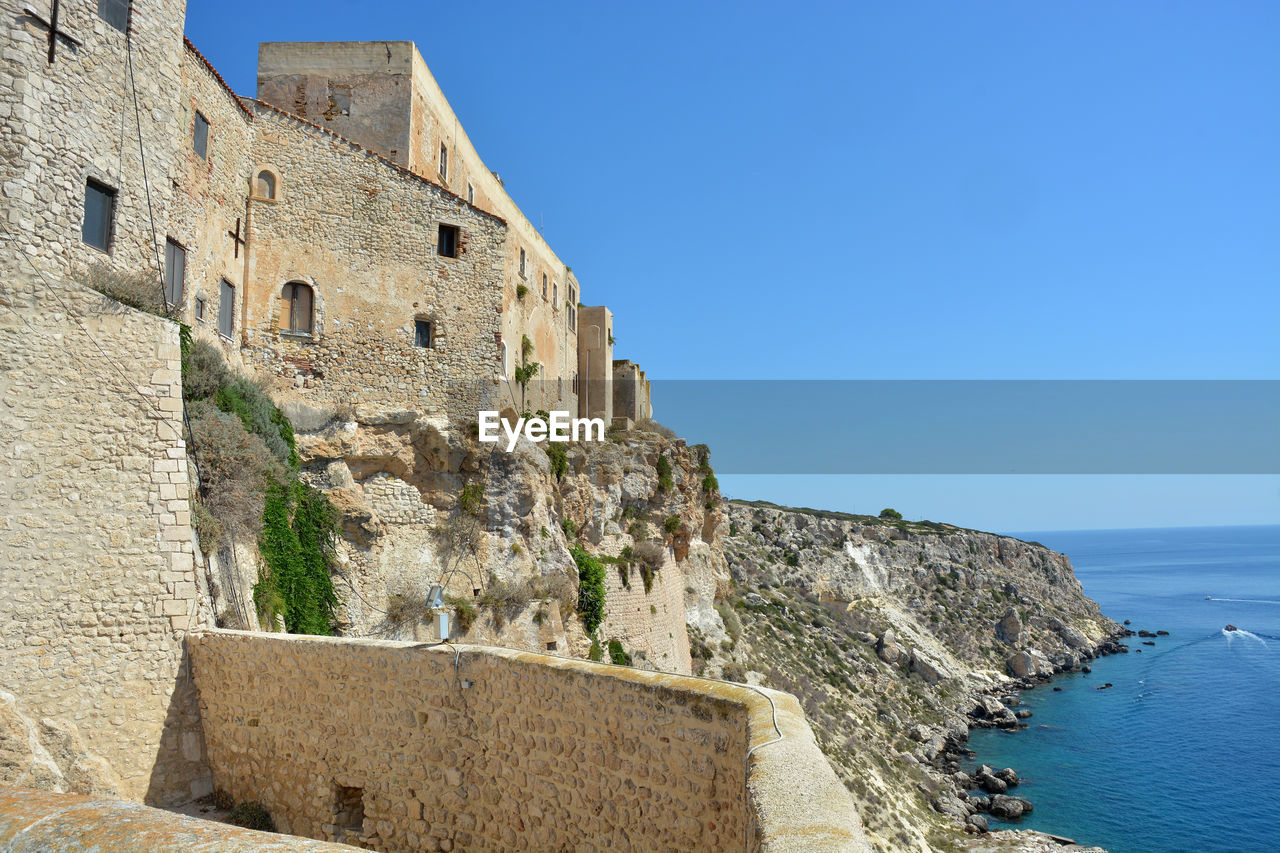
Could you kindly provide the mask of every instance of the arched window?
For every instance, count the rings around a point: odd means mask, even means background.
[[[310,286],[301,282],[291,282],[284,285],[282,292],[281,320],[280,325],[281,331],[296,334],[311,334],[313,330],[313,292]]]
[[[276,178],[274,174],[268,170],[262,170],[257,174],[256,185],[256,194],[260,199],[276,200]]]

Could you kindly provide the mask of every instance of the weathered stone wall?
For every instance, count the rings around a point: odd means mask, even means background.
[[[234,363],[243,331],[242,320],[246,292],[251,284],[246,277],[248,247],[238,245],[231,235],[239,227],[242,238],[248,234],[251,211],[249,198],[254,130],[252,118],[209,64],[188,41],[181,64],[183,90],[176,125],[174,198],[167,234],[187,250],[183,297],[180,306],[184,319],[198,335],[216,343]],[[224,339],[218,332],[222,278],[234,286],[232,337]],[[197,111],[209,121],[207,155],[201,158],[192,145],[193,125]],[[197,317],[196,300],[203,301],[203,314]]]
[[[502,248],[502,335],[507,347],[506,376],[511,380],[520,361],[523,336],[528,336],[535,349],[531,360],[541,364],[539,377],[548,381],[530,387],[526,402],[529,409],[577,411],[573,379],[577,366],[576,305],[581,296],[577,280],[503,188],[502,180],[485,166],[414,44],[407,41],[376,42],[262,43],[259,53],[258,98],[362,144],[508,223]],[[448,167],[441,171],[440,146],[448,151]]]
[[[242,828],[113,799],[22,789],[0,789],[0,853],[26,853],[36,850],[46,853],[101,853],[105,851],[146,851],[150,853],[351,853],[350,847]]]
[[[6,274],[0,292],[0,484],[0,687],[20,698],[31,715],[75,723],[87,749],[107,761],[121,781],[121,795],[161,803],[186,800],[209,790],[193,687],[187,674],[180,637],[207,620],[198,607],[188,500],[189,478],[182,432],[178,326],[131,309],[82,287]]]
[[[580,416],[603,418],[606,425],[612,423],[613,413],[612,368],[613,364],[613,349],[612,336],[613,320],[611,311],[605,306],[595,306],[581,308],[579,320],[578,350],[579,372],[581,379],[579,387]]]
[[[80,42],[80,47],[59,39],[54,62],[48,63],[48,29],[24,10],[29,7],[47,18],[49,4],[33,4],[18,0],[0,0],[5,49],[0,57],[0,188],[5,200],[3,248],[29,257],[39,269],[66,273],[93,263],[112,266],[121,271],[156,270],[156,245],[163,252],[163,233],[152,232],[151,213],[160,230],[167,219],[174,165],[171,140],[178,120],[184,0],[133,0],[131,16],[132,77],[129,70],[126,36],[98,16],[96,3],[62,3],[58,28]],[[82,242],[85,187],[89,177],[117,190],[113,237],[106,253]],[[150,194],[148,199],[138,135],[139,122]],[[132,82],[136,84],[137,114]]]
[[[256,133],[254,159],[278,168],[281,198],[276,204],[254,202],[249,251],[248,362],[261,371],[293,377],[300,399],[322,405],[368,405],[442,412],[471,421],[497,387],[499,315],[501,307],[501,247],[505,238],[503,222],[402,169],[322,129],[263,104],[254,104]],[[311,286],[315,297],[315,325],[311,335],[281,333],[281,287],[294,280]],[[439,225],[456,225],[461,232],[459,257],[449,258],[436,253]],[[430,320],[433,331],[432,347],[415,347],[415,319]]]
[[[630,419],[636,421],[652,418],[652,413],[650,384],[644,372],[634,363],[628,360],[614,360],[613,365],[612,394],[613,400],[613,417]]]
[[[190,650],[216,783],[237,799],[259,800],[283,830],[326,840],[347,840],[389,851],[512,849],[862,850],[861,829],[851,801],[818,751],[791,696],[722,683],[488,647],[446,646],[209,631],[191,637]],[[775,720],[784,737],[775,743]]]

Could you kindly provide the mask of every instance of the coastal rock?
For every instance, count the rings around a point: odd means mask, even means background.
[[[1016,711],[1015,716],[1019,719],[1027,719],[1033,716],[1033,712],[1029,709],[1023,708]]]
[[[997,638],[1010,645],[1020,645],[1024,640],[1024,627],[1018,612],[1011,607],[1002,619],[996,624],[995,631]]]
[[[935,684],[953,675],[944,665],[927,655],[919,649],[914,649],[911,655],[911,671],[919,674],[927,684]]]
[[[902,646],[897,643],[895,633],[891,629],[885,631],[878,641],[876,651],[879,658],[886,663],[894,666],[907,663],[910,659],[910,653]]]
[[[991,798],[990,814],[995,817],[1006,820],[1015,820],[1019,819],[1032,811],[1031,803],[1024,799],[1001,795],[996,795]]]
[[[960,821],[966,821],[970,814],[964,803],[957,798],[946,796],[940,796],[934,800],[932,804],[934,809],[942,814]]]
[[[1017,786],[1021,781],[1016,771],[1012,768],[1007,767],[993,773],[995,777],[1003,781],[1010,787]]]
[[[979,775],[976,780],[980,787],[988,793],[998,795],[1006,793],[1008,789],[1008,784],[1002,779],[994,775],[988,773]]]
[[[966,826],[972,828],[975,833],[982,834],[988,833],[989,829],[987,819],[983,816],[979,814],[969,815],[966,821]]]
[[[1006,659],[1006,668],[1009,674],[1016,678],[1023,678],[1046,677],[1054,674],[1054,666],[1042,653],[1034,649],[1017,652]]]

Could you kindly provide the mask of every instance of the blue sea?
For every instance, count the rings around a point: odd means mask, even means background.
[[[1021,695],[1034,714],[1023,731],[975,730],[969,741],[979,763],[1014,767],[1026,781],[1010,793],[1032,800],[1036,811],[1017,826],[1059,834],[1118,853],[1277,853],[1280,849],[1280,526],[1017,533],[1068,555],[1087,595],[1099,602],[1104,613],[1134,629],[1170,631],[1146,647],[1137,636],[1126,641],[1132,652],[1093,661],[1093,674],[1065,676]],[[1241,630],[1225,632],[1228,622]],[[1108,681],[1113,689],[1095,689]]]

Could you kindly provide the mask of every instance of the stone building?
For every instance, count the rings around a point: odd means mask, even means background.
[[[581,296],[578,281],[507,194],[500,176],[485,165],[413,42],[263,43],[259,49],[258,98],[357,142],[503,220],[506,226],[501,253],[500,296],[502,373],[510,383],[523,359],[540,363],[539,380],[530,384],[527,408],[576,411],[579,339],[578,307]],[[528,338],[533,350],[525,357],[523,341]]]
[[[210,625],[192,542],[176,325],[114,303],[87,287],[105,276],[149,275],[177,316],[244,370],[290,380],[296,398],[332,408],[356,402],[470,418],[481,405],[515,402],[511,381],[527,336],[542,370],[527,407],[579,409],[580,355],[590,353],[592,382],[608,382],[612,361],[607,308],[586,349],[580,346],[579,284],[479,158],[412,43],[375,43],[352,51],[400,58],[407,99],[393,104],[377,95],[394,76],[385,68],[367,69],[368,86],[351,70],[315,81],[305,58],[341,55],[331,46],[263,46],[260,100],[238,97],[183,33],[184,0],[101,0],[97,4],[0,1],[5,30],[0,62],[0,192],[5,200],[0,247],[0,337],[3,341],[0,493],[0,685],[35,715],[78,726],[84,749],[113,767],[119,794],[153,802],[178,802],[207,791],[209,776],[183,650],[185,632]],[[613,398],[600,387],[590,392],[607,413]]]

